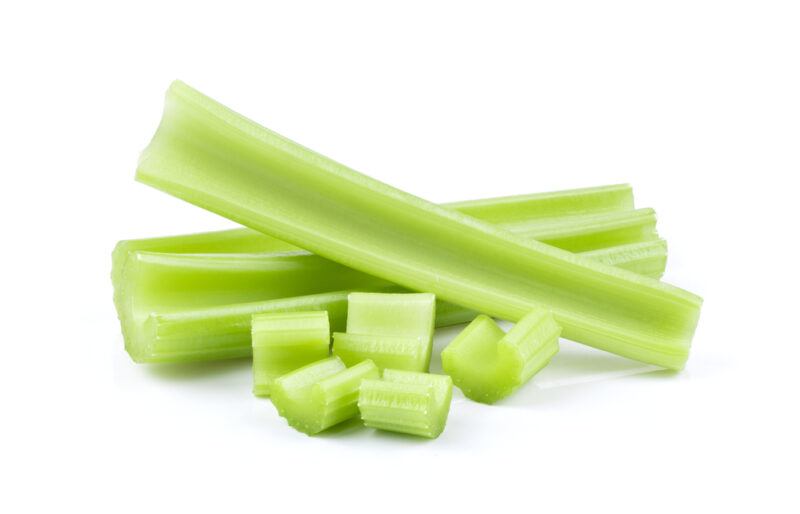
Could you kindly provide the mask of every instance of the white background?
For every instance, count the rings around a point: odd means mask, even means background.
[[[4,3],[0,10],[0,154],[2,158],[2,316],[0,460],[1,511],[160,512],[289,512],[317,508],[335,511],[474,508],[496,512],[685,512],[731,508],[764,512],[797,511],[798,413],[797,175],[800,160],[800,15],[794,1],[563,1],[520,3],[327,3],[178,4],[55,2]],[[137,367],[125,355],[111,300],[110,253],[116,240],[229,227],[230,223],[133,181],[137,156],[157,127],[164,90],[177,77],[255,120],[363,172],[436,202],[625,182],[633,183],[638,206],[658,209],[660,230],[671,246],[666,280],[703,295],[705,304],[689,364],[681,374],[647,373],[615,379],[590,373],[626,365],[596,352],[560,365],[567,382],[537,383],[496,407],[476,405],[456,393],[447,430],[434,442],[382,435],[355,427],[312,439],[287,428],[269,403],[251,397],[247,361],[178,369]]]

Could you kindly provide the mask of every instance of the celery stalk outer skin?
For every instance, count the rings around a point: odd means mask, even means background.
[[[352,170],[264,128],[176,80],[168,91],[161,124],[149,146],[142,152],[136,179],[245,225],[345,265],[414,290],[433,292],[440,298],[500,318],[517,321],[533,308],[545,308],[551,311],[567,338],[633,359],[673,369],[684,367],[699,316],[702,300],[688,291],[595,262],[536,241],[521,242],[510,233],[490,224],[417,198]]]

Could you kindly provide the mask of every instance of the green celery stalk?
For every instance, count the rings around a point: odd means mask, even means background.
[[[438,437],[444,429],[449,411],[452,394],[452,381],[449,376],[398,370],[385,369],[382,379],[366,379],[361,384],[358,401],[358,408],[365,425],[374,428],[432,438]]]
[[[433,292],[437,297],[493,316],[516,322],[535,307],[551,310],[565,337],[630,358],[672,369],[684,367],[703,300],[687,291],[535,241],[522,241],[507,231],[461,213],[427,202],[349,169],[256,124],[180,82],[174,82],[167,93],[164,114],[154,138],[141,156],[136,179],[238,222],[342,264],[417,291]]]
[[[369,359],[347,369],[340,359],[334,356],[307,365],[278,378],[272,386],[272,401],[281,416],[285,418],[290,426],[311,436],[359,414],[357,406],[360,386],[363,380],[376,378],[380,375],[377,368]]]
[[[186,347],[187,353],[172,351],[164,353],[162,344],[152,340],[152,331],[145,330],[144,325],[149,318],[182,311],[188,312],[201,311],[214,319],[216,311],[204,308],[270,300],[345,289],[374,290],[389,287],[389,282],[353,270],[304,251],[268,253],[210,254],[160,253],[136,250],[128,253],[126,262],[114,283],[116,306],[128,352],[136,362],[180,362],[198,359],[221,359],[249,355],[249,332],[237,324],[231,326],[231,334],[241,344],[241,348],[219,347],[217,335],[206,337],[201,333],[182,332],[192,343]],[[659,278],[666,267],[666,243],[658,240],[583,253],[593,259],[643,274]],[[436,326],[446,326],[466,322],[474,318],[475,312],[440,300],[437,304]],[[218,322],[229,318],[224,308]]]
[[[424,372],[428,370],[430,358],[430,344],[423,341],[422,337],[416,336],[390,335],[375,335],[334,332],[333,337],[333,354],[341,358],[346,365],[350,366],[369,359],[381,370],[388,368]]]
[[[500,223],[496,225],[524,238],[533,239],[572,252],[583,252],[634,243],[658,240],[656,228],[656,215],[654,209],[638,209],[638,210],[614,212],[538,220],[527,220],[511,223]]]
[[[441,353],[443,369],[468,398],[482,403],[493,403],[508,396],[528,381],[552,359],[559,349],[558,340],[561,329],[553,320],[551,314],[538,308],[522,318],[507,334],[490,318],[481,314],[471,323]]]
[[[389,286],[388,282],[304,252],[283,252],[267,254],[244,253],[238,254],[177,254],[136,251],[131,253],[115,285],[115,302],[127,351],[136,362],[160,362],[185,360],[173,345],[160,346],[145,326],[149,318],[169,313],[200,311],[207,307],[231,305],[310,295],[317,293],[350,289],[373,290]],[[226,356],[209,352],[217,343],[203,347],[183,346],[190,354],[186,358],[217,359]],[[197,334],[192,341],[204,342],[212,340]],[[237,351],[229,357],[239,356],[243,352]]]
[[[330,329],[327,311],[299,311],[297,312],[269,313],[253,314],[252,321],[253,374],[254,378],[253,393],[257,396],[269,396],[272,384],[276,378],[303,366],[325,358],[329,355],[330,337]]]

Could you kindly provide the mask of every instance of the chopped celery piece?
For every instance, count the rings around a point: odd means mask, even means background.
[[[372,361],[365,361],[347,369],[340,359],[334,356],[307,365],[280,377],[273,384],[271,398],[280,415],[286,419],[290,426],[310,436],[358,415],[357,404],[360,384],[363,380],[377,378],[380,373]]]
[[[371,360],[381,369],[389,368],[422,372],[427,371],[430,357],[430,343],[425,341],[420,337],[397,335],[374,335],[337,332],[333,334],[333,354],[338,356],[349,366],[367,359]]]
[[[479,316],[444,349],[441,356],[443,369],[468,398],[485,403],[493,403],[509,395],[526,382],[545,366],[558,351],[558,339],[560,328],[546,311],[537,309],[522,318],[506,335],[491,318],[484,315]]]
[[[350,293],[348,302],[347,335],[375,336],[372,343],[369,338],[345,338],[345,348],[347,357],[354,358],[360,353],[366,358],[377,358],[376,364],[380,367],[393,367],[415,371],[427,371],[429,366],[435,320],[435,295],[428,293]],[[406,339],[403,341],[382,339],[385,336],[397,336]],[[389,366],[392,362],[405,365],[399,366]],[[361,351],[357,350],[357,345],[361,345]]]
[[[168,90],[162,122],[149,146],[142,152],[136,179],[248,226],[342,264],[417,291],[428,291],[445,300],[500,318],[517,321],[535,307],[551,310],[565,337],[633,359],[673,369],[685,366],[703,300],[687,291],[535,241],[523,241],[506,230],[408,194],[345,167],[256,124],[177,80]]]
[[[358,407],[365,425],[371,427],[391,431],[411,434],[431,438],[437,438],[444,429],[449,411],[452,394],[452,381],[449,376],[398,370],[386,369],[383,373],[383,380],[371,379],[362,381],[358,401]]]
[[[252,321],[253,372],[254,380],[253,393],[258,396],[269,396],[271,386],[275,379],[291,371],[313,362],[326,358],[329,354],[330,332],[328,313],[324,311],[297,311],[299,312],[263,313],[253,315]]]

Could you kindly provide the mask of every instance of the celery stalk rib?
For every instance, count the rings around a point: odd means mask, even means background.
[[[494,316],[515,321],[537,306],[549,309],[562,328],[564,337],[641,361],[675,369],[683,368],[700,313],[701,298],[679,288],[599,263],[537,241],[521,241],[506,230],[415,197],[352,170],[256,124],[180,82],[174,82],[167,93],[164,114],[156,134],[140,158],[136,179],[249,227],[304,248],[326,258],[414,290],[432,292],[441,298]]]

